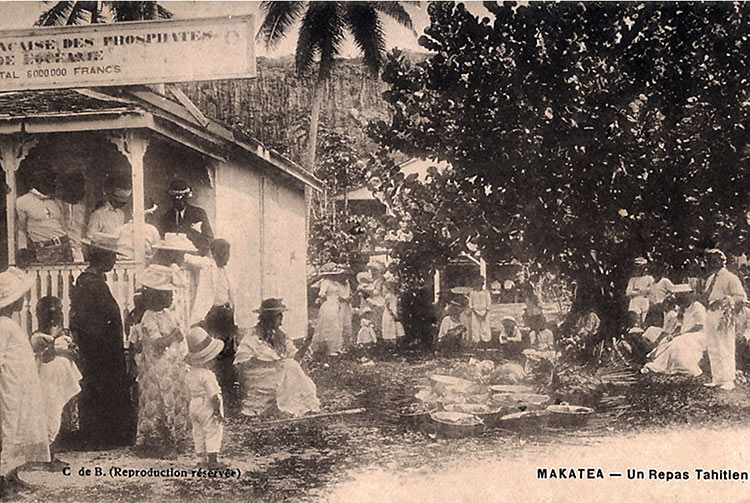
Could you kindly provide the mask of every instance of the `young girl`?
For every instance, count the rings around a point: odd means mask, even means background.
[[[169,267],[151,264],[142,274],[142,299],[144,312],[140,321],[133,327],[131,336],[137,356],[136,360],[139,400],[136,445],[145,454],[152,454],[158,457],[171,456],[176,444],[183,440],[187,432],[187,397],[184,392],[183,379],[185,368],[181,343],[183,336],[170,310],[174,285],[172,281],[173,270]]]
[[[45,407],[49,445],[53,443],[59,433],[63,409],[70,400],[80,392],[80,382],[82,376],[74,361],[76,357],[76,350],[68,331],[63,328],[62,304],[59,298],[52,296],[39,298],[36,308],[39,330],[31,335],[31,345],[36,356]],[[60,471],[69,464],[58,459],[53,454],[49,467],[50,471]]]
[[[398,315],[398,297],[396,293],[397,284],[394,277],[389,276],[385,283],[384,294],[384,308],[382,318],[382,338],[385,340],[394,340],[404,336],[404,326],[400,323]]]
[[[474,282],[474,288],[469,297],[469,306],[471,317],[470,333],[472,342],[477,343],[482,342],[489,343],[492,337],[489,321],[489,311],[491,304],[491,297],[489,292],[484,286],[484,276],[477,275]]]
[[[185,386],[190,397],[189,411],[196,454],[200,457],[199,465],[212,469],[225,467],[224,463],[219,463],[218,458],[223,435],[224,414],[221,390],[215,374],[208,368],[211,363],[224,348],[223,342],[210,336],[201,326],[193,326],[188,333],[187,340],[189,352],[185,360],[189,365],[189,369],[185,378]]]

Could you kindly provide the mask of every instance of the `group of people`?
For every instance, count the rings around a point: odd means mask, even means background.
[[[56,471],[67,464],[50,453],[67,413],[81,448],[99,450],[133,445],[142,456],[171,457],[184,447],[192,430],[194,448],[204,466],[219,467],[226,403],[242,414],[253,416],[281,413],[299,415],[320,409],[315,385],[295,359],[296,347],[280,328],[286,307],[281,299],[266,299],[259,305],[257,326],[243,329],[235,324],[232,288],[225,268],[231,256],[228,241],[213,238],[205,212],[188,204],[190,189],[179,179],[169,186],[173,207],[162,219],[163,238],[158,230],[151,244],[145,267],[138,275],[134,308],[125,318],[105,279],[123,253],[121,236],[108,232],[108,225],[122,222],[112,216],[122,209],[112,202],[126,195],[115,191],[102,212],[93,212],[88,223],[96,229],[79,241],[89,265],[76,279],[70,295],[69,331],[63,327],[62,303],[56,297],[43,297],[37,303],[38,330],[29,336],[14,319],[35,280],[19,263],[0,274],[0,424],[2,431],[1,475],[7,490],[29,488],[18,476],[17,469],[30,463],[45,463],[47,468]],[[36,260],[68,260],[72,240],[57,239],[54,254],[43,240],[30,245]],[[37,216],[52,219],[44,213],[26,217],[25,231],[38,228]],[[49,197],[41,199],[54,217],[54,207]]]
[[[629,331],[631,339],[641,343],[648,351],[648,361],[641,371],[698,376],[702,374],[700,362],[707,354],[712,380],[705,385],[731,391],[735,386],[736,371],[735,348],[735,336],[738,331],[744,332],[744,326],[747,322],[747,296],[741,280],[726,268],[727,258],[721,250],[711,249],[706,251],[706,278],[691,278],[684,284],[675,284],[664,276],[657,281],[646,272],[647,260],[640,257],[635,260],[635,272],[628,283],[626,293],[628,297],[631,326]]]
[[[58,175],[50,169],[38,169],[31,174],[31,189],[16,200],[17,234],[18,247],[27,257],[26,261],[47,264],[84,262],[84,241],[94,239],[106,239],[117,243],[119,252],[126,258],[134,259],[134,225],[132,219],[126,222],[126,208],[132,198],[132,190],[129,178],[117,174],[106,179],[103,197],[89,214],[85,200],[86,180],[82,173],[74,172]],[[158,206],[151,200],[145,201],[144,253],[147,259],[151,259],[153,246],[166,233],[184,233],[197,249],[205,253],[214,237],[206,212],[202,208],[186,203],[193,192],[184,180],[176,179],[170,183],[168,194],[172,206],[157,217]]]
[[[314,354],[319,355],[336,354],[355,345],[367,345],[382,341],[395,341],[404,336],[404,328],[401,322],[397,280],[388,270],[382,262],[374,261],[368,264],[367,270],[356,274],[356,289],[352,289],[352,272],[347,269],[332,262],[326,264],[320,268],[313,285],[318,291],[317,301],[320,305],[311,341],[311,347]],[[354,323],[354,316],[359,323]]]

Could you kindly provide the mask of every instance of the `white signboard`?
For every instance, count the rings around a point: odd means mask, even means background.
[[[0,31],[0,91],[144,84],[225,79],[250,78],[255,76],[254,24],[252,15],[237,17],[158,21],[146,21],[23,30]]]

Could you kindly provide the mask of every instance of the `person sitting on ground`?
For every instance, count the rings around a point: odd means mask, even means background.
[[[462,295],[455,295],[447,301],[445,316],[441,322],[437,337],[437,345],[439,350],[446,352],[452,352],[459,351],[465,344],[467,336],[467,328],[465,324],[465,320],[462,316],[467,307],[468,303],[466,297]]]
[[[63,328],[62,304],[59,298],[52,296],[46,296],[39,299],[36,306],[39,329],[31,335],[31,345],[36,357],[44,402],[49,444],[52,446],[60,431],[62,414],[66,404],[81,391],[80,382],[82,376],[75,362],[77,354],[69,332]],[[60,471],[69,464],[57,458],[50,447],[52,459],[48,465],[49,471]]]
[[[554,333],[557,329],[557,325],[552,321],[546,323],[546,325],[537,330],[532,330],[530,334],[530,344],[536,349],[542,351],[552,351],[555,349],[554,338]]]
[[[225,464],[219,462],[218,457],[221,447],[225,419],[221,391],[215,375],[209,368],[212,361],[221,351],[223,347],[221,341],[214,339],[201,326],[193,326],[188,333],[187,338],[189,352],[185,359],[189,366],[185,381],[185,386],[190,397],[189,412],[196,454],[200,458],[198,466],[213,469],[226,468]]]
[[[116,239],[119,237],[120,229],[123,225],[125,220],[125,214],[123,208],[131,201],[132,189],[129,180],[123,176],[115,176],[107,182],[108,187],[104,199],[90,215],[86,235],[90,239],[98,238],[99,235],[103,235],[107,238]]]
[[[680,334],[671,340],[663,340],[649,355],[650,361],[642,368],[641,373],[651,372],[669,374],[685,374],[695,377],[703,374],[699,364],[706,352],[707,344],[704,329],[706,314],[706,309],[698,300],[698,295],[694,293],[681,295],[679,300],[680,306],[684,310],[681,323]]]
[[[649,294],[654,281],[653,277],[646,273],[647,260],[642,257],[637,257],[634,261],[634,270],[633,275],[629,280],[626,289],[626,295],[629,300],[628,310],[630,318],[629,325],[631,331],[642,331],[645,321],[645,317],[649,309]]]
[[[281,329],[283,314],[287,309],[282,300],[277,298],[270,298],[262,301],[260,308],[255,311],[259,314],[257,326],[243,332],[234,361],[243,379],[244,395],[242,413],[251,416],[264,415],[278,411],[295,416],[319,411],[320,406],[314,382],[308,377],[295,359],[296,348]]]

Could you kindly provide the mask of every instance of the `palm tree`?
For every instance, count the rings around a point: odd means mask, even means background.
[[[53,26],[74,25],[105,22],[109,19],[115,22],[161,19],[168,19],[173,17],[172,13],[155,1],[59,1],[57,2],[47,2],[53,4],[50,8],[41,14],[35,25],[40,26]]]
[[[285,36],[290,28],[301,18],[295,54],[295,64],[298,74],[304,75],[309,73],[318,58],[317,71],[311,105],[311,115],[307,155],[305,165],[310,171],[314,168],[320,110],[325,82],[330,77],[335,59],[339,54],[347,33],[352,35],[355,43],[362,54],[365,67],[377,76],[385,60],[385,34],[380,15],[386,15],[414,32],[411,18],[402,5],[405,2],[373,1],[263,1],[260,6],[265,16],[258,33],[268,47],[273,47]]]

